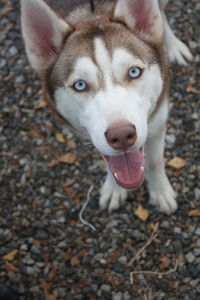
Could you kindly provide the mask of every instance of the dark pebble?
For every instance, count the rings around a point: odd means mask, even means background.
[[[48,233],[47,232],[43,230],[41,230],[37,231],[37,233],[35,235],[35,239],[42,240],[48,240]]]

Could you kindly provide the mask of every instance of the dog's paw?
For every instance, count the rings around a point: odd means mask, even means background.
[[[174,37],[173,43],[170,44],[170,47],[168,47],[168,52],[169,60],[172,62],[176,62],[180,65],[187,65],[187,62],[192,60],[193,57],[188,47],[181,41],[176,37]]]
[[[99,203],[100,207],[102,210],[108,208],[109,212],[111,212],[117,209],[124,203],[126,199],[128,194],[127,190],[119,186],[114,182],[111,181],[110,178],[107,178],[101,189],[100,194],[100,198]]]
[[[161,185],[157,185],[158,187],[159,188],[154,187],[153,189],[150,189],[150,202],[151,204],[156,206],[160,211],[166,213],[166,214],[170,214],[176,211],[177,207],[177,203],[175,199],[176,198],[176,194],[172,187],[167,178],[166,179],[165,184],[164,181]]]

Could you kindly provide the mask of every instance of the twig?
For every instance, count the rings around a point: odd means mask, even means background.
[[[140,289],[142,290],[138,290],[138,295],[139,293],[140,297],[142,297],[143,300],[152,300],[153,299],[152,296],[152,290],[150,289],[146,291],[145,289]]]
[[[14,154],[15,153],[7,152],[0,152],[0,156],[13,156]]]
[[[128,266],[131,266],[134,262],[135,261],[139,258],[140,254],[148,247],[157,236],[158,234],[157,232],[159,223],[156,223],[156,224],[152,233],[150,237],[146,243],[136,254],[133,258],[128,264]]]
[[[133,276],[139,274],[155,275],[160,276],[165,276],[169,274],[174,273],[177,269],[178,265],[178,261],[176,258],[175,264],[173,268],[168,270],[169,271],[164,272],[148,271],[146,270],[142,271],[144,270],[138,271],[134,271],[130,273],[130,281],[132,285],[133,283]]]
[[[84,210],[85,210],[90,200],[90,195],[93,189],[93,185],[91,186],[90,187],[87,193],[87,198],[80,212],[79,213],[79,219],[81,222],[83,224],[90,227],[94,232],[96,229],[93,225],[86,221],[83,217]]]

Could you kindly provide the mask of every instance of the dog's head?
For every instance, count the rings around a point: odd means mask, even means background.
[[[163,80],[165,73],[162,44],[163,40],[163,22],[157,0],[117,0],[109,16],[96,17],[78,25],[72,26],[59,16],[42,0],[22,0],[22,30],[28,56],[33,67],[45,80],[46,93],[53,106],[70,124],[84,135],[89,137],[96,148],[106,159],[110,168],[118,183],[127,188],[133,188],[139,185],[143,178],[143,171],[144,161],[142,152],[148,133],[147,129],[148,119],[154,111],[163,93]]]

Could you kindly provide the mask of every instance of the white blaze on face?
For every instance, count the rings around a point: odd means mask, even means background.
[[[106,90],[107,89],[112,86],[112,73],[111,62],[111,58],[107,49],[102,39],[98,38],[97,38],[94,40],[95,56],[96,61],[101,73],[103,74],[103,79]]]
[[[111,55],[100,37],[94,40],[94,50],[95,62],[89,57],[82,57],[77,59],[72,73],[65,84],[65,88],[60,88],[56,91],[55,95],[58,111],[76,128],[86,130],[96,148],[103,154],[108,155],[114,155],[116,151],[109,146],[105,137],[105,131],[115,122],[123,121],[135,125],[137,133],[137,139],[134,147],[140,148],[144,145],[147,135],[147,121],[149,113],[154,109],[159,96],[162,90],[162,79],[160,74],[160,70],[157,64],[149,65],[128,51],[128,49],[116,48]],[[71,88],[74,82],[81,79],[85,81],[90,88],[87,92],[76,92]],[[130,67],[138,67],[144,70],[140,78],[136,79],[127,78]]]

